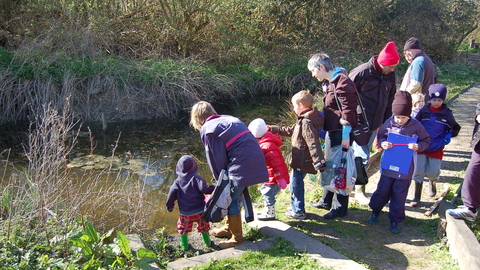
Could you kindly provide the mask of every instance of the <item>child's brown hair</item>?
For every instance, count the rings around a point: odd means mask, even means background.
[[[313,106],[314,100],[313,96],[310,94],[308,90],[302,90],[294,95],[292,98],[292,104],[297,104],[297,105],[301,103],[302,104],[306,107],[310,108]]]

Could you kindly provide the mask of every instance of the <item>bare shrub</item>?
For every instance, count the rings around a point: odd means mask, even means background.
[[[34,110],[33,119],[27,145],[25,145],[25,153],[28,160],[28,164],[25,170],[14,170],[8,176],[6,172],[1,187],[2,193],[2,211],[8,218],[7,224],[16,223],[21,223],[45,233],[48,240],[53,236],[49,223],[52,218],[58,222],[56,226],[61,227],[79,217],[86,217],[94,223],[97,228],[107,230],[113,227],[126,232],[137,231],[144,228],[146,217],[155,209],[146,203],[143,197],[145,183],[118,171],[113,171],[112,166],[102,171],[85,171],[81,173],[66,168],[67,158],[77,141],[77,132],[73,130],[76,124],[69,110],[69,103],[67,99],[62,109],[55,109],[52,104],[46,104],[40,109]]]

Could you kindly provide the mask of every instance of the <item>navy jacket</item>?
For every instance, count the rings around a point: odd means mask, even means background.
[[[433,113],[430,109],[431,104],[429,102],[420,110],[416,117],[416,118],[423,125],[430,136],[430,146],[422,152],[432,152],[444,148],[445,144],[445,137],[447,133],[451,133],[451,137],[456,137],[460,131],[461,127],[455,120],[452,111],[448,108],[446,104],[442,104],[442,108],[439,112]]]
[[[200,131],[202,141],[205,147],[207,160],[211,170],[217,180],[222,169],[226,169],[230,179],[235,187],[246,187],[268,181],[268,173],[265,159],[261,149],[257,141],[242,121],[235,117],[223,115],[213,115],[206,120]]]
[[[203,213],[205,205],[205,199],[204,194],[211,194],[214,189],[214,185],[207,185],[205,180],[201,176],[197,175],[198,167],[197,163],[193,157],[188,155],[184,155],[178,160],[176,168],[176,173],[178,177],[171,186],[167,198],[166,205],[167,211],[171,212],[173,210],[175,201],[178,201],[178,203],[180,214],[188,216]]]
[[[377,137],[378,144],[381,145],[382,142],[387,141],[387,137],[389,132],[397,134],[405,135],[411,137],[417,137],[417,143],[419,147],[417,151],[418,152],[424,151],[430,143],[430,136],[420,122],[415,119],[410,118],[407,123],[402,126],[398,125],[394,120],[394,117],[392,116],[381,126],[378,132]],[[381,174],[393,178],[407,180],[411,180],[413,175],[414,167],[414,159],[412,158],[410,169],[408,174],[403,174],[389,170],[381,169]]]

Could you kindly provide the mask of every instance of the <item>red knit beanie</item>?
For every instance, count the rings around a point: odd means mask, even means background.
[[[388,42],[387,44],[378,55],[378,63],[383,66],[397,65],[400,61],[400,57],[397,51],[396,46],[394,42]]]

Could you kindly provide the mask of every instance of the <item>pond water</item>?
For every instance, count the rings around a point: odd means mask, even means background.
[[[150,214],[144,224],[149,229],[156,229],[164,227],[169,233],[176,233],[176,222],[178,218],[178,206],[170,213],[165,210],[166,197],[170,186],[177,177],[175,171],[176,163],[181,156],[186,154],[194,156],[197,160],[199,165],[199,174],[210,183],[213,177],[207,164],[199,133],[188,125],[189,117],[185,114],[176,119],[168,120],[155,120],[133,121],[118,123],[108,123],[107,132],[103,133],[101,123],[83,124],[81,128],[82,132],[78,138],[78,142],[70,156],[70,170],[74,171],[80,182],[84,179],[85,172],[92,173],[101,172],[105,167],[102,162],[114,156],[122,168],[109,176],[99,178],[95,181],[113,182],[118,181],[136,181],[143,184],[143,199],[149,203],[143,207],[155,208],[149,210]],[[288,98],[270,98],[264,99],[259,99],[242,105],[236,104],[235,109],[217,109],[219,113],[236,115],[247,124],[255,118],[262,117],[269,123],[278,123],[280,115],[284,115],[285,106],[278,106],[288,103]],[[112,215],[122,216],[122,210],[114,209]],[[91,130],[91,137],[86,131]]]

